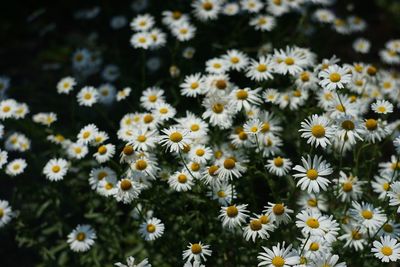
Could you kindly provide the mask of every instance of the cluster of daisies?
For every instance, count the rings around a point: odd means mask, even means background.
[[[363,62],[345,63],[335,56],[320,59],[310,49],[294,46],[274,48],[262,46],[255,57],[244,50],[232,48],[205,61],[202,71],[180,75],[180,71],[170,69],[171,75],[180,81],[179,87],[168,89],[159,84],[145,88],[139,97],[140,107],[123,115],[115,132],[104,131],[105,125],[87,124],[70,137],[59,134],[52,128],[57,120],[56,112],[39,112],[32,116],[33,122],[47,127],[47,141],[60,148],[57,157],[49,157],[41,167],[43,176],[51,182],[61,183],[72,173],[86,173],[88,187],[101,198],[132,207],[133,218],[140,223],[136,230],[143,241],[151,243],[165,235],[174,235],[173,225],[163,224],[167,219],[152,209],[152,203],[143,204],[143,193],[162,185],[164,198],[195,194],[218,206],[217,212],[210,208],[209,215],[217,221],[221,234],[233,235],[244,242],[249,242],[258,252],[256,256],[260,266],[281,267],[345,267],[346,261],[338,247],[358,253],[366,261],[370,255],[383,262],[394,262],[400,260],[400,224],[396,218],[400,210],[400,120],[396,118],[400,104],[400,79],[398,73]],[[364,31],[367,22],[355,15],[341,20],[327,8],[335,3],[331,0],[244,0],[233,2],[218,0],[194,0],[191,5],[193,17],[200,22],[217,20],[220,15],[252,14],[248,24],[259,31],[272,31],[283,14],[313,9],[313,20],[331,25],[338,33],[347,34]],[[60,98],[76,93],[76,104],[88,108],[132,99],[130,86],[119,90],[112,84],[120,75],[118,66],[107,65],[100,74],[106,82],[96,87],[84,84],[81,78],[99,72],[102,61],[97,53],[81,48],[72,57],[74,75],[61,78],[55,88]],[[0,139],[5,139],[4,148],[0,148],[0,170],[13,177],[23,173],[28,164],[24,158],[9,159],[9,153],[16,155],[31,150],[31,140],[21,132],[6,132],[0,123]],[[130,41],[133,48],[154,50],[167,45],[167,32],[156,26],[156,18],[149,14],[141,14],[133,18],[129,25],[134,32]],[[163,11],[161,22],[179,42],[195,39],[196,27],[189,12]],[[182,247],[182,263],[184,267],[204,266],[219,246],[200,240],[176,240]],[[65,239],[73,252],[86,252],[94,246],[102,229],[88,224],[78,224]],[[6,97],[5,92],[9,87],[9,78],[0,77],[0,121],[24,119],[29,112],[28,105]],[[255,169],[268,184],[268,198],[260,210],[250,204],[250,197],[239,191],[254,175]],[[400,64],[400,40],[390,40],[379,54],[384,63]],[[378,163],[378,170],[367,170],[360,158],[369,160],[371,165],[380,158],[363,154],[368,148],[382,149],[384,143],[388,148],[390,160]],[[0,228],[9,223],[16,214],[7,201],[0,200]],[[186,111],[168,101],[169,92],[174,90],[180,98],[199,104]],[[352,45],[358,53],[369,53],[371,44],[367,39],[359,38]],[[151,266],[147,258],[139,262],[133,257],[128,257],[125,263],[115,263],[119,267]],[[129,23],[122,16],[112,19],[111,28],[118,29]],[[97,15],[98,10],[90,10],[77,14],[84,20]],[[195,48],[187,47],[181,56],[193,58]],[[276,185],[287,183],[287,193]],[[289,235],[279,240],[274,239],[282,233]],[[291,155],[288,146],[297,151]]]

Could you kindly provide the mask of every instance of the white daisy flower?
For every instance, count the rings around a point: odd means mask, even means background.
[[[111,144],[105,144],[107,145],[102,145],[98,147],[97,151],[93,156],[96,158],[97,162],[102,163],[109,161],[115,154],[115,145]]]
[[[248,242],[251,238],[254,243],[256,239],[258,237],[262,239],[268,239],[270,236],[269,232],[273,231],[275,228],[274,224],[268,223],[268,217],[264,215],[263,216],[261,220],[259,216],[255,217],[252,218],[247,226],[243,227],[243,236]]]
[[[325,117],[314,114],[301,123],[301,128],[298,132],[302,132],[301,137],[308,139],[307,142],[309,144],[316,147],[320,146],[324,148],[331,144],[330,139],[335,135],[335,129],[330,126],[330,121]]]
[[[205,81],[201,73],[197,73],[195,74],[189,75],[185,77],[184,82],[180,85],[181,89],[181,93],[183,96],[192,97],[196,97],[203,94],[205,89]]]
[[[130,44],[135,48],[137,49],[139,48],[147,50],[152,45],[153,41],[152,37],[151,36],[148,32],[139,32],[134,34],[133,34],[130,40]]]
[[[4,227],[7,223],[8,224],[15,215],[15,214],[12,210],[11,206],[10,206],[8,201],[4,200],[0,200],[0,228]]]
[[[274,203],[268,202],[268,206],[265,206],[263,212],[269,217],[272,222],[278,226],[282,223],[287,224],[291,219],[291,218],[289,214],[293,213],[293,210],[286,207],[284,203]]]
[[[89,183],[92,189],[96,189],[100,181],[102,181],[104,178],[109,177],[116,178],[117,176],[117,174],[111,168],[107,167],[101,167],[97,168],[93,168],[90,172],[89,177]]]
[[[271,249],[264,247],[261,248],[265,251],[264,252],[260,252],[257,258],[260,262],[257,266],[280,267],[288,267],[293,266],[300,263],[300,257],[293,248],[292,250],[292,244],[285,248],[285,242],[281,243],[283,244],[277,243],[279,244]]]
[[[371,104],[371,109],[376,113],[381,114],[385,114],[392,113],[393,111],[393,104],[386,100],[377,100],[375,103]]]
[[[15,159],[8,163],[5,171],[7,175],[12,176],[18,176],[16,175],[22,174],[27,166],[26,160],[24,159],[18,158],[20,159]]]
[[[142,187],[139,183],[135,182],[128,178],[124,178],[119,181],[117,185],[117,189],[114,196],[117,201],[119,202],[123,202],[124,204],[128,204],[132,202],[135,199],[137,199],[141,191]]]
[[[223,57],[223,58],[227,63],[230,69],[238,71],[244,70],[243,69],[247,66],[248,62],[248,58],[246,54],[238,50],[234,49],[231,49],[226,52],[226,53]]]
[[[371,45],[371,44],[367,39],[363,38],[357,38],[353,43],[353,49],[357,52],[362,54],[366,54],[369,53]]]
[[[306,159],[302,157],[303,166],[297,165],[292,169],[300,173],[292,175],[297,179],[301,179],[297,182],[297,186],[301,188],[301,190],[307,190],[308,193],[314,192],[315,193],[319,193],[322,189],[322,191],[326,191],[330,182],[325,176],[331,175],[333,171],[331,167],[330,169],[330,164],[328,163],[320,157],[319,158],[316,154],[313,159],[308,154]]]
[[[123,90],[118,91],[116,95],[116,99],[118,102],[124,100],[128,97],[129,97],[130,94],[132,90],[130,87],[126,87],[122,89]]]
[[[142,15],[138,15],[131,21],[130,26],[132,29],[132,30],[140,32],[145,31],[147,31],[153,27],[155,23],[154,17],[148,14],[140,14]]]
[[[380,241],[374,241],[373,243],[373,247],[371,250],[375,257],[380,259],[383,262],[397,262],[400,258],[400,243],[398,243],[396,239],[392,238],[389,236],[384,236],[380,238]]]
[[[257,60],[259,61],[251,59],[251,61],[246,71],[246,76],[250,78],[252,80],[259,82],[266,80],[273,79],[273,75],[272,74],[274,70],[273,69],[273,63],[271,55],[266,57],[262,56]]]
[[[91,246],[95,243],[96,235],[95,231],[93,229],[90,225],[78,225],[68,236],[68,237],[67,241],[69,245],[71,250],[75,252],[85,252],[89,250]]]
[[[220,212],[219,218],[223,221],[222,222],[223,227],[228,227],[228,229],[232,229],[238,227],[240,227],[246,220],[248,216],[248,210],[246,209],[248,205],[246,204],[236,205],[234,204],[230,206],[221,207]]]
[[[158,104],[165,102],[164,90],[158,87],[150,87],[143,91],[141,98],[140,96],[140,98],[141,106],[148,110],[154,109]]]
[[[140,225],[139,234],[147,241],[152,241],[162,236],[165,228],[163,223],[162,223],[160,219],[154,217],[149,219],[148,219]]]
[[[5,165],[7,163],[8,159],[8,152],[6,151],[4,151],[0,149],[0,169],[4,168],[3,167],[3,165]]]
[[[191,141],[191,136],[188,130],[184,129],[179,129],[175,127],[170,127],[170,128],[162,130],[163,135],[161,135],[160,139],[160,143],[161,145],[166,147],[171,152],[175,152],[177,153],[184,149],[185,146],[190,145]]]
[[[89,124],[82,128],[77,136],[78,142],[86,145],[94,141],[96,133],[98,132],[98,129],[96,125],[92,124]]]
[[[263,15],[258,15],[250,20],[249,25],[254,27],[255,29],[263,32],[266,31],[271,31],[275,28],[276,24],[276,20],[273,16]]]
[[[191,243],[186,247],[189,249],[184,250],[182,254],[183,258],[183,260],[186,260],[186,262],[190,262],[193,260],[196,262],[206,261],[206,256],[211,256],[212,251],[209,249],[210,247],[209,245],[203,244],[201,241],[197,243]]]
[[[270,172],[278,176],[283,176],[287,174],[288,174],[291,169],[292,163],[290,159],[288,158],[284,158],[279,156],[272,159],[267,160],[268,164],[265,166],[268,170]]]
[[[97,89],[91,86],[86,86],[82,88],[77,95],[77,97],[79,105],[91,107],[93,104],[97,103],[99,97],[99,93]]]
[[[212,190],[208,192],[207,191],[207,196],[211,197],[214,200],[218,200],[218,204],[225,206],[229,205],[229,203],[231,203],[233,199],[236,199],[236,191],[232,184],[229,183],[225,181],[224,181],[220,183],[215,183],[211,186]]]
[[[69,77],[69,76],[61,79],[57,84],[57,92],[60,94],[69,94],[74,88],[77,83],[75,79],[73,77]]]
[[[193,12],[196,18],[202,21],[212,20],[216,20],[221,9],[221,1],[217,0],[194,0],[192,4],[193,10],[194,8]]]
[[[68,163],[65,159],[59,158],[55,158],[48,161],[43,170],[43,172],[50,181],[59,181],[63,179],[66,174],[68,170]]]
[[[361,202],[361,204],[357,202],[353,201],[352,206],[349,211],[351,218],[355,220],[358,224],[367,229],[370,233],[374,232],[383,225],[386,220],[386,216],[381,208],[375,208],[372,204]]]
[[[194,185],[193,178],[186,170],[182,170],[181,172],[176,172],[172,175],[170,176],[168,180],[169,186],[178,192],[184,192],[190,190],[193,185]]]
[[[319,79],[323,79],[319,82],[320,86],[329,90],[341,89],[351,82],[351,74],[350,70],[346,67],[341,67],[335,64],[330,66],[326,69],[320,71],[318,75]]]

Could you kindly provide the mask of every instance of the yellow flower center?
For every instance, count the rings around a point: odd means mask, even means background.
[[[195,132],[199,130],[200,128],[201,127],[197,124],[192,124],[190,128],[191,130],[191,131]]]
[[[308,72],[304,72],[300,74],[300,79],[304,82],[306,82],[310,80],[310,74]]]
[[[264,215],[261,215],[259,219],[262,224],[266,224],[270,221],[268,216]]]
[[[146,124],[151,123],[154,119],[152,115],[148,114],[146,114],[143,118],[143,120]]]
[[[371,67],[368,67],[367,72],[370,76],[372,76],[376,75],[377,71],[377,68],[373,66],[369,66]]]
[[[315,251],[319,250],[319,244],[314,242],[313,241],[310,245],[310,247],[309,247],[311,251]]]
[[[84,97],[85,100],[90,100],[92,98],[92,94],[90,93],[85,93],[83,97]]]
[[[183,137],[181,133],[177,132],[174,132],[170,134],[169,139],[173,142],[178,143],[178,142],[182,141]]]
[[[224,80],[217,80],[216,83],[216,87],[221,90],[227,89],[226,88],[227,86],[227,82]]]
[[[225,198],[226,197],[226,193],[223,191],[221,190],[217,192],[218,197],[221,198]]]
[[[130,156],[128,155],[132,155],[134,151],[132,146],[128,145],[123,148],[123,152],[124,154]]]
[[[239,136],[239,139],[243,141],[246,140],[247,140],[248,137],[246,133],[244,132],[240,132],[238,136]]]
[[[198,88],[199,87],[199,83],[195,82],[193,82],[192,84],[191,82],[190,88],[194,90]]]
[[[272,265],[274,265],[276,267],[280,267],[284,266],[285,262],[285,260],[280,256],[276,256],[272,259],[272,263],[271,261]]]
[[[306,222],[306,223],[309,227],[314,229],[319,228],[320,225],[318,220],[314,218],[310,217],[312,218],[308,218]]]
[[[90,137],[91,133],[88,131],[87,131],[83,133],[83,138],[86,139]]]
[[[168,113],[168,109],[166,108],[160,108],[159,111],[161,114],[167,114]]]
[[[306,176],[311,180],[316,180],[318,176],[318,174],[317,170],[313,169],[308,169],[310,170],[307,170]]]
[[[284,62],[287,64],[285,65],[293,65],[294,63],[294,59],[290,57],[289,57],[287,58],[286,58]]]
[[[383,227],[383,230],[388,233],[392,233],[394,229],[393,230],[393,226],[387,223],[387,225],[386,223]]]
[[[180,17],[181,19],[182,13],[179,11],[175,11],[172,13],[172,17],[176,20],[178,20]]]
[[[0,210],[0,220],[4,215],[4,211],[1,207]]]
[[[319,124],[312,126],[311,131],[312,135],[317,138],[321,138],[325,136],[325,128],[321,125],[317,125]]]
[[[341,76],[340,74],[335,72],[336,73],[331,73],[329,76],[330,81],[334,83],[336,83],[340,81],[341,80]]]
[[[61,170],[60,166],[56,165],[55,164],[52,168],[52,172],[57,173]]]
[[[267,66],[264,64],[259,64],[257,67],[257,71],[260,72],[265,72],[267,70]]]
[[[349,131],[354,130],[355,126],[355,124],[350,120],[346,120],[344,121],[343,121],[341,125],[343,129],[346,129],[344,130]]]
[[[233,206],[230,206],[226,209],[226,213],[228,217],[232,218],[237,216],[239,211],[238,211],[237,207]]]
[[[81,232],[77,234],[76,239],[76,240],[81,241],[85,240],[86,236],[85,233]]]
[[[366,128],[370,131],[376,130],[377,128],[377,121],[374,119],[369,119],[367,120],[366,120],[365,124]]]
[[[225,160],[224,163],[224,168],[229,170],[235,168],[236,163],[234,159],[229,158]]]
[[[214,176],[216,175],[216,171],[220,168],[219,167],[215,165],[213,165],[209,167],[208,171],[209,175]]]
[[[389,82],[384,82],[383,84],[383,88],[386,89],[390,89],[392,86],[393,85]]]
[[[107,151],[107,150],[106,146],[103,145],[98,148],[98,153],[102,155],[104,155]]]
[[[275,158],[274,159],[274,164],[276,167],[280,167],[283,166],[284,161],[283,160],[281,157],[277,157]]]
[[[104,179],[107,175],[107,173],[103,171],[101,172],[99,172],[97,176],[98,180],[100,180]]]
[[[231,63],[235,64],[239,63],[239,58],[237,57],[233,57],[230,59]]]
[[[247,99],[248,95],[248,92],[245,90],[238,90],[236,94],[237,99],[242,100],[243,100]]]
[[[342,188],[344,192],[348,192],[352,191],[353,187],[352,183],[350,182],[345,182],[344,184],[343,182]]]
[[[147,163],[146,161],[141,159],[142,160],[138,160],[135,165],[136,169],[137,169],[141,171],[146,169],[147,167]]]
[[[203,9],[207,11],[209,11],[213,8],[213,4],[210,2],[204,2],[202,5]]]
[[[362,217],[368,220],[371,219],[372,219],[373,215],[373,212],[369,210],[363,210],[361,213]]]
[[[195,171],[199,171],[200,167],[200,164],[195,162],[194,161],[191,165],[191,170],[197,172]]]
[[[215,104],[214,104],[212,108],[213,112],[218,114],[223,112],[224,108],[223,104],[217,103]]]
[[[131,181],[127,179],[123,179],[120,184],[120,188],[124,191],[125,191],[129,190],[132,186],[132,185]]]
[[[352,233],[352,239],[356,240],[360,240],[362,238],[362,234],[358,231],[357,230],[353,230]]]
[[[275,204],[272,209],[273,213],[276,215],[282,215],[284,213],[285,209],[283,205],[284,204]]]
[[[382,188],[386,191],[388,191],[390,188],[390,184],[386,182],[382,185]]]
[[[317,199],[309,199],[307,202],[309,206],[314,207],[316,207],[318,203]]]
[[[256,231],[258,231],[262,229],[262,222],[261,224],[260,220],[251,220],[250,225],[251,230]]]
[[[197,149],[196,151],[196,155],[200,157],[204,156],[205,152],[203,149]]]
[[[147,232],[150,233],[154,233],[156,229],[155,225],[151,224],[148,224],[146,227]]]
[[[145,142],[147,139],[148,138],[144,135],[140,135],[137,137],[137,141],[141,142]]]
[[[382,113],[386,112],[386,108],[383,106],[379,106],[377,109],[378,112]]]
[[[383,246],[381,249],[382,254],[384,254],[386,256],[391,256],[393,252],[392,248],[391,248],[387,246]]]
[[[112,189],[114,186],[112,183],[107,182],[105,185],[105,189],[108,190]]]
[[[183,174],[179,174],[181,175],[178,175],[178,182],[181,183],[186,183],[187,181],[187,176]]]
[[[202,252],[202,248],[201,245],[200,245],[197,243],[191,245],[191,250],[193,254],[199,254]]]

